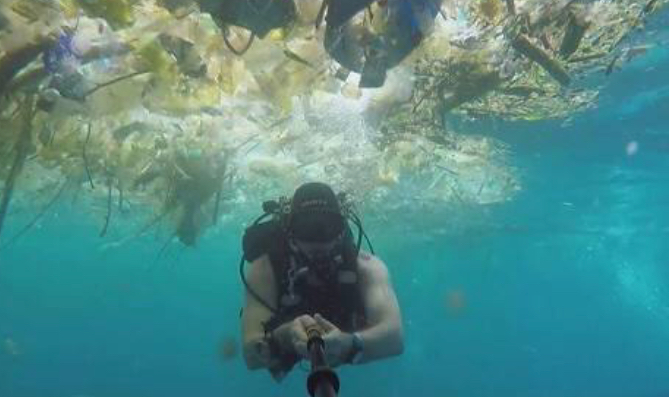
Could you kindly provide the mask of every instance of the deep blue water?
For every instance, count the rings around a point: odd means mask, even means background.
[[[406,352],[399,358],[341,370],[342,396],[537,397],[669,397],[669,175],[669,57],[665,49],[658,49],[613,75],[599,106],[563,128],[558,122],[490,124],[489,134],[510,144],[514,164],[521,172],[524,189],[512,202],[465,209],[477,222],[466,228],[439,235],[390,235],[383,224],[371,223],[368,232],[391,271],[403,313],[406,333]],[[101,250],[97,223],[66,202],[37,228],[0,256],[0,341],[10,338],[20,350],[19,356],[0,350],[0,397],[60,397],[305,396],[305,372],[298,370],[279,386],[264,372],[248,373],[240,357],[227,361],[220,360],[217,347],[223,338],[239,339],[239,309],[243,299],[237,268],[242,224],[207,234],[196,250],[172,250],[156,262],[161,241],[146,237],[117,250]],[[425,223],[441,222],[448,225],[448,214],[425,214]],[[24,220],[18,214],[8,223],[7,236],[18,229]],[[631,140],[638,142],[638,152],[630,157],[625,149]],[[451,297],[460,297],[461,309],[447,307]]]

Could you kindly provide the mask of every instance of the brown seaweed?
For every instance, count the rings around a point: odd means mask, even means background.
[[[177,154],[174,160],[173,186],[166,202],[167,208],[179,208],[176,230],[176,234],[182,243],[188,246],[194,246],[205,224],[202,212],[202,208],[221,188],[225,170],[227,158],[218,159],[213,167],[210,161],[214,159],[209,156],[190,156],[186,154]]]
[[[440,104],[440,111],[444,112],[448,112],[456,108],[465,103],[481,98],[501,84],[502,80],[498,72],[494,71],[480,72],[476,80],[470,81],[464,79],[460,81],[449,95],[441,95]]]
[[[293,61],[316,70],[316,67],[310,62],[306,60],[294,52],[286,48],[286,49],[283,50],[283,54],[289,59]]]
[[[99,84],[92,88],[84,94],[84,98],[86,98],[94,93],[99,90],[106,87],[120,82],[140,75],[150,73],[146,70],[142,70],[140,71],[133,72],[126,75],[120,76],[109,81]]]
[[[104,237],[108,230],[112,213],[112,192],[113,186],[111,178],[109,178],[108,183],[107,206],[107,211],[103,227],[100,233],[100,237]]]
[[[136,232],[117,241],[104,246],[105,249],[112,248],[116,248],[121,246],[132,240],[133,240],[142,236],[173,212],[174,208],[167,208],[162,211],[155,216],[148,222]]]
[[[227,162],[227,158],[223,165],[223,168],[221,172],[221,181],[219,184],[218,190],[216,192],[214,208],[212,219],[212,223],[215,225],[217,224],[219,211],[220,207],[220,203],[222,198],[222,192],[225,184],[225,180],[230,178],[226,178]]]
[[[16,182],[22,170],[32,142],[32,123],[35,111],[35,105],[36,101],[34,96],[28,96],[21,108],[23,119],[23,126],[14,148],[15,153],[15,157],[11,167],[9,175],[7,178],[0,202],[0,235],[1,235],[3,224],[9,209],[10,204]]]
[[[506,0],[506,2],[507,10],[509,15],[514,16],[516,15],[516,11],[515,4],[514,0]]]
[[[561,17],[564,13],[568,11],[571,7],[577,0],[569,0],[566,4],[562,5],[558,8],[553,8],[554,4],[546,8],[542,15],[539,16],[535,21],[531,23],[529,27],[529,31],[533,33],[540,31],[553,23]]]
[[[607,66],[607,67],[605,70],[605,75],[608,76],[615,70],[615,65],[616,67],[617,62],[622,55],[621,53],[615,55]]]
[[[545,71],[562,85],[565,86],[570,84],[571,78],[564,67],[548,53],[546,51],[532,43],[532,42],[528,36],[524,34],[519,34],[511,40],[512,47],[542,67]]]
[[[134,179],[132,187],[135,189],[142,188],[153,181],[161,175],[161,171],[153,167],[151,163],[141,171],[139,175]]]
[[[217,224],[220,205],[221,197],[222,197],[223,183],[219,188],[216,193],[215,200],[214,210],[212,218],[212,222],[215,226]]]
[[[59,199],[67,186],[68,186],[70,181],[66,179],[61,185],[54,196],[50,199],[33,218],[28,224],[27,224],[18,232],[1,246],[0,245],[0,250],[5,249],[15,242],[21,237],[31,230],[38,221],[43,218],[46,213],[52,208]]]
[[[21,70],[34,61],[48,48],[54,43],[53,39],[46,37],[35,43],[30,43],[23,47],[5,54],[0,60],[0,96],[4,95],[8,85]]]
[[[589,61],[602,58],[608,55],[609,54],[605,53],[599,52],[601,53],[597,53],[589,54],[578,57],[569,58],[568,61],[570,63],[586,62]]]
[[[42,82],[48,75],[47,70],[43,67],[37,67],[39,68],[32,69],[19,74],[8,83],[5,90],[5,94],[10,95],[21,89],[32,89],[36,90]]]
[[[568,58],[578,49],[583,38],[590,24],[586,19],[582,11],[576,7],[572,7],[569,12],[569,18],[565,33],[559,51],[560,55],[564,58]]]
[[[612,43],[609,48],[609,52],[613,51],[617,47],[637,28],[640,26],[647,15],[654,10],[658,0],[649,0],[639,13],[636,18],[632,24],[632,29],[621,36],[616,42]]]
[[[88,164],[87,151],[87,146],[89,142],[91,134],[91,128],[92,123],[90,122],[89,121],[87,128],[87,133],[85,141],[82,150],[82,156],[83,158],[85,171],[90,185],[93,190],[95,187],[91,174],[90,169]]]

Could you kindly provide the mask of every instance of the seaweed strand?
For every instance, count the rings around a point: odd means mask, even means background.
[[[92,189],[96,188],[93,182],[88,164],[87,152],[86,151],[88,142],[89,142],[91,134],[91,128],[92,122],[89,122],[88,125],[87,130],[87,134],[85,142],[83,146],[82,152],[82,156],[84,161],[84,166],[89,183],[90,183],[91,189]]]
[[[168,215],[172,213],[172,209],[164,209],[161,213],[157,215],[143,226],[143,227],[133,234],[115,242],[107,244],[102,249],[117,248],[123,245],[132,240],[140,237],[147,233],[150,229],[156,225]]]
[[[631,30],[625,33],[614,43],[609,47],[609,52],[613,51],[616,48],[634,31],[639,28],[644,19],[646,15],[653,11],[658,0],[649,0],[639,13],[636,18],[632,26]]]
[[[212,222],[214,226],[215,225],[217,224],[218,216],[220,205],[221,198],[222,194],[223,185],[222,183],[216,193],[215,200],[215,204]]]
[[[104,225],[100,233],[100,237],[104,237],[106,235],[110,221],[111,216],[112,212],[112,182],[111,177],[108,181],[108,185],[107,206],[107,212]]]
[[[49,140],[47,146],[53,146],[54,140],[55,142],[55,137],[58,129],[54,128],[50,135]]]
[[[226,158],[223,165],[223,169],[222,169],[220,182],[218,188],[216,192],[214,209],[212,222],[215,226],[217,223],[220,206],[220,203],[227,173],[227,158]]]
[[[36,101],[34,96],[31,96],[26,99],[23,110],[24,122],[22,130],[15,147],[16,153],[9,175],[7,179],[0,203],[0,235],[1,233],[3,224],[8,211],[15,184],[17,180],[25,162],[30,144],[32,128],[32,119],[34,114]]]
[[[56,193],[48,203],[43,206],[41,210],[37,213],[33,219],[17,233],[0,247],[0,250],[6,249],[8,247],[25,234],[32,229],[37,222],[44,217],[44,216],[53,205],[58,201],[65,189],[69,185],[69,180],[67,180],[62,183],[60,187]]]
[[[122,188],[119,184],[118,188],[119,196],[118,204],[118,208],[120,212],[123,212],[123,209],[124,193]]]
[[[170,235],[170,236],[161,247],[157,254],[152,266],[146,270],[151,270],[152,267],[156,265],[159,260],[163,257],[177,233],[174,233]]]
[[[100,84],[94,87],[85,93],[84,97],[86,98],[94,93],[100,89],[114,84],[133,77],[144,74],[148,73],[148,71],[144,70],[135,72],[115,78],[111,80]]]

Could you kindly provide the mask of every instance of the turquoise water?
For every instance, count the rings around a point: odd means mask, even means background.
[[[377,252],[389,266],[403,313],[407,348],[401,357],[367,365],[341,368],[342,396],[537,397],[669,397],[669,183],[669,74],[668,51],[658,48],[613,76],[601,96],[601,106],[563,127],[559,122],[525,123],[480,122],[478,128],[510,144],[514,164],[521,172],[524,189],[512,202],[426,214],[413,220],[411,230],[443,223],[443,232],[402,233],[403,225],[370,221],[368,228]],[[297,370],[279,386],[263,371],[248,373],[240,356],[223,361],[218,353],[221,340],[239,340],[239,310],[243,297],[237,269],[242,224],[231,223],[206,235],[196,250],[171,247],[158,258],[164,238],[146,237],[114,250],[101,250],[98,219],[82,216],[78,205],[66,199],[36,229],[0,255],[0,339],[6,343],[0,351],[0,397],[306,396],[304,371]],[[20,213],[9,218],[5,236],[10,236],[30,218]],[[112,239],[128,232],[112,228]],[[629,154],[630,142],[636,142],[637,152]],[[459,227],[449,227],[457,215]]]

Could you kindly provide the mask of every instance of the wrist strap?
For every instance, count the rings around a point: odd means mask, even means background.
[[[352,334],[352,341],[351,348],[345,360],[346,363],[351,364],[355,364],[360,361],[363,350],[363,342],[361,336],[357,331]]]

